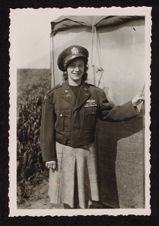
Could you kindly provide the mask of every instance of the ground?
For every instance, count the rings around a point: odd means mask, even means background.
[[[50,208],[50,204],[48,194],[48,179],[43,179],[42,181],[34,186],[29,183],[26,182],[27,191],[27,195],[28,197],[20,201],[18,208],[23,209],[43,209]]]

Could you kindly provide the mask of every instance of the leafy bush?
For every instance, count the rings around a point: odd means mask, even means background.
[[[39,143],[39,139],[41,116],[42,104],[44,95],[50,88],[50,71],[43,69],[19,69],[18,72],[18,81],[17,112],[17,170],[18,200],[18,204],[23,202],[29,198],[33,186],[34,186],[42,180],[42,178],[46,176],[48,172],[45,169],[44,164],[42,160],[41,152]]]

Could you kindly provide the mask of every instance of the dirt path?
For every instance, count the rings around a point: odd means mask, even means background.
[[[48,180],[44,179],[43,178],[42,182],[34,186],[28,185],[29,195],[28,199],[24,199],[26,200],[20,204],[19,203],[19,208],[22,209],[48,209],[53,208],[50,204],[50,203],[48,195]]]

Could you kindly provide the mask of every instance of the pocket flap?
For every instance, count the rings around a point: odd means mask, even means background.
[[[71,112],[69,111],[58,111],[57,114],[58,117],[66,117],[71,118]]]
[[[90,108],[85,108],[85,114],[88,115],[95,115],[97,111],[97,108],[95,107],[88,107]]]

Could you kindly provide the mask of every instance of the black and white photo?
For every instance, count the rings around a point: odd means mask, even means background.
[[[10,204],[10,216],[23,216],[28,215],[32,216],[91,215],[126,215],[130,214],[141,215],[150,215],[150,183],[149,179],[150,169],[150,133],[149,129],[150,123],[150,103],[151,23],[151,8],[145,7],[136,7],[122,8],[114,7],[112,8],[82,8],[72,9],[68,8],[58,9],[10,9],[10,16],[10,101],[10,128],[9,147],[10,161],[9,165],[10,171],[10,186],[9,190]]]

